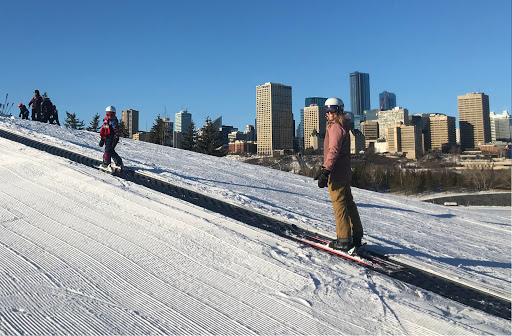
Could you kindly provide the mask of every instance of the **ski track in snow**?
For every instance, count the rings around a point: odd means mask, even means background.
[[[293,242],[88,167],[0,138],[0,229],[0,335],[74,334],[463,334],[507,334],[511,330],[508,322],[442,298]],[[373,193],[354,189],[369,242],[397,256],[426,260],[454,275],[478,274],[482,282],[510,285],[510,275],[500,269],[489,271],[488,257],[500,251],[491,249],[474,263],[453,269],[453,252],[432,245],[431,241],[461,232],[472,241],[460,245],[460,260],[472,256],[471,247],[485,245],[489,238],[465,227],[480,228],[493,238],[510,232],[510,225],[497,215],[480,222],[464,211],[410,201],[390,195],[375,197]],[[214,197],[230,201],[324,233],[333,233],[332,209],[324,190],[313,189],[310,179],[264,168],[213,158],[211,163],[218,168],[205,171],[191,166],[187,175],[179,169],[167,168],[165,162],[192,157],[192,165],[203,156],[154,146],[160,159],[151,164],[141,156],[132,159],[122,154],[124,150],[140,151],[140,143],[124,139],[119,150],[126,162],[183,186],[187,186]],[[99,156],[94,135],[54,127],[63,140],[20,126],[17,130],[43,141],[93,157]],[[383,240],[377,229],[394,234]],[[379,209],[379,221],[375,221],[374,209]],[[0,119],[0,128],[11,122]],[[510,258],[495,261],[505,265]],[[49,126],[34,124],[44,129]]]

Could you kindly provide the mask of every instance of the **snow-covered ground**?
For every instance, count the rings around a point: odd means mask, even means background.
[[[492,316],[328,255],[195,206],[79,164],[0,138],[0,335],[93,334],[483,334],[511,334],[510,321]],[[511,294],[511,213],[484,209],[451,208],[353,188],[353,193],[359,208],[369,246],[394,257],[508,298]],[[220,158],[130,140],[122,139],[117,149],[127,166],[147,171],[173,183],[334,237],[334,221],[328,191],[318,188],[311,178]],[[33,122],[0,118],[0,128],[98,159],[103,155],[97,134]]]

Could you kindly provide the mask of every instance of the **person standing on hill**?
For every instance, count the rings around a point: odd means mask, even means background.
[[[30,107],[32,104],[32,120],[35,121],[42,121],[42,105],[43,99],[41,95],[40,97],[39,90],[34,90],[34,96],[28,105]]]
[[[344,105],[342,100],[337,98],[330,98],[325,101],[327,119],[326,134],[324,141],[324,162],[320,174],[314,179],[318,181],[319,188],[328,187],[333,207],[335,219],[337,239],[332,241],[329,245],[331,248],[348,251],[354,247],[360,248],[363,235],[363,229],[357,207],[353,199],[350,186],[351,179],[350,128],[350,120],[344,112]]]
[[[19,104],[20,112],[19,116],[20,118],[28,120],[29,114],[29,112],[27,108],[24,104],[20,103]]]
[[[48,120],[50,124],[53,124],[55,122],[59,127],[60,125],[58,117],[58,110],[57,110],[55,105],[52,106],[52,111],[50,115]]]
[[[105,151],[103,157],[103,161],[100,167],[102,169],[108,170],[114,168],[123,169],[123,163],[121,157],[116,153],[115,148],[119,140],[120,135],[120,131],[119,122],[116,116],[116,110],[114,106],[108,106],[105,111],[106,115],[103,121],[103,124],[100,131],[100,135],[101,139],[99,145],[101,148],[105,144]],[[112,160],[114,161],[114,167],[111,166]]]
[[[48,122],[48,121],[50,117],[53,113],[53,104],[50,99],[50,98],[46,96],[46,93],[43,94],[42,111],[42,118],[43,119],[39,120],[45,123]]]

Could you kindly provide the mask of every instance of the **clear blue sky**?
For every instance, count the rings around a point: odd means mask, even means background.
[[[34,89],[47,92],[58,108],[60,119],[64,120],[66,111],[74,113],[88,125],[97,111],[102,117],[106,106],[115,105],[118,111],[130,108],[140,111],[140,129],[150,129],[158,114],[163,115],[165,107],[169,117],[174,121],[174,114],[185,108],[189,110],[197,126],[202,126],[206,117],[223,117],[223,123],[244,130],[247,124],[254,124],[256,113],[256,86],[269,82],[277,82],[292,86],[294,116],[298,125],[305,98],[311,96],[338,97],[344,100],[346,108],[350,109],[349,74],[354,71],[370,73],[371,108],[378,108],[378,94],[385,90],[396,93],[398,105],[409,109],[409,113],[442,113],[457,117],[457,96],[472,92],[483,92],[489,95],[491,112],[511,111],[511,0],[439,0],[356,1],[352,0],[318,1],[286,0],[136,1],[25,1],[0,0],[0,100],[3,104],[7,92],[11,102],[28,104]],[[10,112],[19,113],[16,106]]]

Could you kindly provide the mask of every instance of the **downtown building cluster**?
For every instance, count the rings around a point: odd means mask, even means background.
[[[457,149],[462,151],[485,149],[490,151],[502,148],[510,149],[511,133],[511,119],[508,111],[498,114],[489,111],[489,97],[483,93],[469,93],[458,97],[459,128],[457,129],[456,118],[441,113],[411,114],[408,109],[397,106],[396,94],[384,90],[379,95],[378,108],[371,110],[370,99],[370,74],[357,72],[350,73],[350,111],[345,110],[350,116],[351,153],[360,153],[364,151],[399,154],[411,159],[417,159],[429,151],[447,152]],[[222,124],[222,116],[212,121],[215,129],[219,131],[221,144],[229,148],[230,153],[256,153],[263,156],[291,154],[297,152],[322,154],[326,123],[324,103],[328,97],[306,97],[304,107],[300,111],[300,122],[296,128],[292,108],[292,87],[281,83],[269,82],[256,86],[256,113],[255,126],[248,124],[245,131],[241,132],[236,128]],[[176,114],[174,123],[167,118],[162,118],[166,125],[166,145],[180,148],[181,139],[192,122],[192,114],[185,109]],[[122,118],[128,130],[129,136],[142,141],[147,141],[147,132],[138,132],[138,110],[124,110]]]
[[[499,115],[489,111],[489,97],[483,93],[471,93],[458,97],[459,128],[457,129],[456,118],[441,113],[411,114],[408,109],[396,106],[396,94],[386,91],[379,93],[379,109],[370,109],[370,87],[369,74],[355,72],[350,74],[350,93],[351,111],[345,111],[350,115],[351,125],[351,140],[352,154],[370,150],[379,153],[393,153],[403,155],[411,159],[418,159],[429,151],[447,152],[452,151],[482,150],[494,152],[504,149],[510,152],[511,130],[511,121],[508,110]],[[322,154],[323,146],[323,139],[325,135],[325,109],[323,105],[327,97],[307,97],[305,101],[305,106],[300,112],[301,120],[297,128],[297,145],[299,151]],[[258,131],[258,154],[268,155],[276,151],[286,151],[292,149],[282,147],[270,147],[271,143],[265,139],[265,149],[260,151],[260,128],[265,126],[265,134],[277,134],[281,137],[288,134],[269,129],[281,123],[274,120],[271,124],[267,121],[283,115],[282,105],[275,111],[259,107],[269,103],[263,101],[257,93],[258,119],[256,127]],[[284,84],[266,83],[265,86],[269,86],[278,90]],[[287,87],[286,92],[291,92],[291,87]],[[285,101],[289,101],[292,97],[286,97]]]

